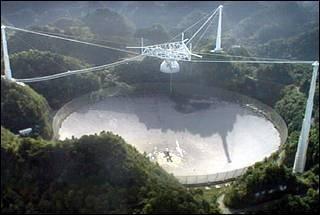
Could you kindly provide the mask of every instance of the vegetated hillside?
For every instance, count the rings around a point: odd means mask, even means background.
[[[131,156],[120,149],[110,152],[101,142],[110,142],[104,135],[97,137],[92,136],[81,139],[61,142],[58,146],[49,146],[41,140],[18,139],[4,131],[2,137],[9,136],[6,141],[14,150],[1,149],[5,163],[2,170],[2,205],[6,211],[9,207],[19,210],[31,211],[40,209],[54,211],[61,208],[77,211],[81,205],[82,212],[93,211],[122,212],[153,212],[157,210],[164,212],[171,208],[184,212],[197,211],[208,212],[208,204],[193,193],[189,194],[181,187],[176,191],[176,182],[164,176],[150,176],[154,173],[151,167],[140,171],[134,162],[126,162]],[[245,207],[272,200],[271,204],[259,208],[260,212],[279,213],[279,211],[296,212],[318,212],[319,191],[319,84],[317,83],[314,111],[314,121],[310,133],[305,174],[292,175],[291,173],[309,88],[312,65],[300,66],[274,65],[270,66],[241,64],[191,64],[184,61],[181,65],[181,72],[173,75],[173,86],[176,81],[187,82],[220,87],[246,94],[274,107],[284,118],[289,128],[289,137],[287,142],[269,159],[254,166],[242,177],[235,181],[225,193],[225,203],[232,207]],[[262,2],[246,3],[226,2],[224,6],[223,33],[222,45],[228,54],[250,56],[285,58],[304,60],[317,60],[319,33],[318,26],[319,7],[318,2]],[[148,4],[134,2],[132,3],[112,3],[112,7],[129,17],[143,33],[153,39],[155,34],[168,31],[171,37],[184,27],[197,21],[193,14],[195,9],[201,14],[212,11],[219,3],[213,2],[204,3],[203,8],[198,8],[199,2],[152,2]],[[114,52],[106,54],[100,49],[86,47],[80,48],[50,39],[16,33],[8,34],[10,52],[26,59],[20,69],[20,75],[28,74],[33,75],[58,73],[57,68],[64,70],[69,68],[53,65],[57,61],[65,66],[65,59],[33,54],[29,58],[16,52],[29,49],[28,44],[40,50],[52,50],[57,53],[74,56],[89,64],[101,64],[121,57]],[[98,3],[69,11],[81,11],[76,16],[61,20],[61,11],[50,17],[50,21],[43,19],[49,26],[33,29],[73,35],[87,40],[100,39],[107,35],[106,41],[114,35],[108,35],[105,23],[96,23],[95,20],[104,19],[110,15],[120,16],[109,10],[100,10],[108,4]],[[58,107],[73,97],[96,88],[104,75],[93,75],[89,84],[87,77],[72,79],[73,77],[44,82],[38,85],[39,92],[43,93],[53,107]],[[113,76],[130,84],[142,82],[169,82],[170,75],[159,72],[160,60],[147,58],[142,62],[137,62],[115,68]],[[12,17],[27,17],[22,24],[35,23],[36,17],[46,17],[55,12],[51,11],[40,16],[36,13],[42,10],[32,8],[36,15],[29,11],[24,11],[3,18],[12,23]],[[205,40],[199,47],[207,52],[212,49],[213,41]],[[123,36],[127,26],[122,18],[115,20],[120,22]],[[150,26],[158,22],[166,27],[159,31]],[[233,44],[240,44],[241,48],[229,49]],[[73,61],[76,68],[86,65]],[[83,22],[89,11],[90,22]],[[205,59],[226,59],[226,57],[209,57]],[[94,140],[100,143],[90,147]],[[117,171],[114,178],[110,171]],[[129,174],[129,179],[120,174]],[[45,61],[43,57],[49,57],[50,61]],[[107,185],[101,185],[102,181],[107,181]],[[51,9],[42,5],[45,11]],[[129,40],[121,37],[119,41]],[[20,149],[16,154],[11,152]],[[24,73],[23,69],[32,73]],[[132,185],[130,189],[125,183]],[[99,26],[104,27],[99,32]],[[33,83],[34,90],[37,85]],[[116,160],[118,165],[113,165]]]
[[[291,71],[292,67],[275,65],[265,66],[242,64],[221,63],[221,64],[179,62],[181,71],[178,73],[172,74],[173,86],[175,82],[190,83],[218,87],[239,92],[250,96],[260,100],[267,104],[272,106],[277,102],[280,97],[282,89],[288,84],[293,83]],[[162,82],[169,83],[171,75],[160,72],[159,68],[162,61],[157,59],[146,58],[141,62],[133,62],[128,65],[123,65],[116,67],[113,71],[114,76],[117,76],[119,80],[131,84],[137,84],[143,82]],[[296,70],[297,75],[302,70],[307,68],[302,68]]]
[[[250,169],[234,183],[232,185],[227,191],[224,200],[225,203],[233,208],[243,208],[265,202],[270,202],[269,206],[265,208],[261,207],[259,212],[270,211],[276,212],[282,211],[294,213],[300,212],[315,213],[319,211],[319,207],[318,203],[319,199],[319,194],[317,190],[319,186],[318,166],[313,169],[306,172],[301,176],[297,176],[292,174],[290,169],[280,165],[273,161],[267,161],[263,163],[256,163],[254,167]]]
[[[13,132],[17,134],[19,130],[31,127],[34,130],[35,134],[37,133],[44,138],[50,138],[52,134],[52,130],[51,123],[49,115],[49,106],[46,100],[32,89],[28,86],[22,86],[16,83],[8,81],[1,77],[1,125],[9,129]]]
[[[155,24],[150,27],[146,28],[141,28],[136,30],[136,32],[134,36],[138,38],[141,38],[149,40],[149,42],[154,43],[164,43],[168,41],[169,39],[169,34],[167,30],[163,25],[159,24]],[[144,44],[147,45],[149,44]]]
[[[319,172],[318,168],[319,152],[319,83],[317,82],[316,92],[314,104],[314,121],[311,129],[307,154],[306,173],[295,175],[291,173],[301,126],[304,115],[305,104],[309,91],[312,67],[311,65],[260,65],[238,64],[192,64],[180,62],[181,72],[173,75],[173,88],[175,82],[187,82],[212,86],[216,86],[239,92],[256,98],[273,107],[282,115],[288,126],[289,130],[289,137],[287,142],[282,146],[280,151],[264,162],[258,163],[252,168],[242,177],[234,182],[230,188],[226,193],[225,203],[229,206],[234,207],[243,208],[265,202],[272,201],[268,206],[260,208],[259,212],[264,212],[269,211],[276,212],[283,211],[282,208],[289,212],[303,211],[316,212],[319,210],[317,203],[319,199]],[[168,74],[163,74],[158,71],[161,61],[153,60],[146,58],[142,64],[138,62],[131,66],[125,65],[116,69],[116,73],[123,82],[132,83],[159,81],[168,82],[169,78]],[[297,37],[296,50],[303,48],[304,41],[304,37]],[[243,47],[241,50],[245,55],[251,56]],[[309,55],[312,52],[304,52],[305,56]],[[232,49],[226,52],[236,51]],[[148,62],[148,68],[144,67]],[[233,55],[238,55],[237,51]]]
[[[295,59],[314,60],[318,58],[318,42],[319,34],[317,29],[319,12],[319,4],[315,2],[306,2],[293,1],[289,2],[181,2],[113,2],[79,3],[78,7],[70,3],[63,7],[56,5],[52,9],[44,3],[40,6],[24,4],[25,10],[18,6],[12,6],[8,3],[0,5],[7,10],[17,10],[13,18],[7,11],[3,17],[10,22],[18,17],[37,17],[27,22],[34,26],[48,25],[55,26],[56,33],[70,33],[86,39],[109,40],[125,43],[133,39],[132,37],[137,29],[136,35],[150,37],[152,43],[167,40],[166,32],[170,38],[196,22],[206,14],[211,12],[220,4],[224,5],[223,19],[222,46],[226,48],[232,45],[241,45],[257,56]],[[53,50],[61,50],[61,54],[70,55],[84,60],[89,63],[100,63],[104,59],[94,50],[98,49],[67,44],[70,42],[63,42],[62,45],[50,45]],[[37,44],[38,40],[32,42],[28,35],[19,33],[19,37],[35,48],[42,50],[48,49],[40,41],[41,47]],[[14,37],[12,49],[19,52],[24,46],[20,40]],[[211,28],[204,38],[214,39],[216,30]],[[50,15],[50,21],[45,21],[45,25],[33,20]],[[186,33],[185,38],[190,37],[200,26],[199,24]],[[107,60],[113,56],[122,53],[113,53],[106,50]],[[151,27],[160,23],[165,29]],[[128,44],[136,44],[138,40],[133,40]],[[109,43],[109,45],[118,47],[122,45]],[[97,55],[97,59],[89,58],[93,55]],[[72,11],[77,11],[78,15],[74,15]],[[44,38],[47,43],[49,38]],[[217,24],[215,20],[214,27]],[[35,35],[31,35],[34,39]]]
[[[267,43],[257,46],[256,50],[259,56],[275,56],[287,59],[308,60],[314,60],[319,59],[319,26],[312,26],[309,30],[298,35],[287,38],[277,39],[271,40]]]
[[[68,41],[27,33],[19,31],[14,32],[8,28],[7,32],[9,36],[8,39],[8,43],[9,51],[11,54],[31,49],[35,49],[41,51],[49,51],[60,55],[64,55],[76,58],[86,63],[96,65],[102,65],[113,62],[120,58],[127,57],[126,53],[99,47]],[[101,41],[100,37],[92,32],[89,26],[85,25],[81,20],[75,19],[58,19],[56,22],[50,25],[42,26],[33,26],[29,29],[39,32],[47,32],[50,34],[54,34],[61,35],[65,38],[74,38],[77,40],[89,42],[101,45],[110,46],[116,48],[124,48],[122,44],[117,42],[121,39],[108,39],[116,42],[116,43],[110,43],[105,41]]]
[[[275,105],[276,110],[284,117],[289,129],[289,136],[287,142],[281,146],[280,151],[276,153],[270,158],[258,164],[251,168],[241,177],[234,182],[226,192],[224,201],[228,206],[236,208],[243,208],[265,202],[269,202],[267,205],[259,206],[256,213],[267,212],[272,213],[282,211],[289,213],[295,213],[302,212],[315,213],[319,212],[319,112],[319,100],[315,98],[313,117],[313,122],[310,130],[305,171],[303,174],[293,174],[292,169],[294,161],[305,108],[305,101],[308,94],[299,90],[304,90],[301,79],[297,73],[294,78],[299,80],[294,80],[295,84],[286,86],[281,93],[281,98]],[[316,96],[319,96],[319,82],[317,82]]]
[[[84,136],[79,139],[75,139],[56,142],[47,142],[41,139],[19,138],[12,135],[8,130],[1,128],[1,206],[2,212],[15,212],[30,213],[34,212],[59,213],[67,212],[80,213],[211,213],[218,213],[216,205],[211,205],[203,199],[201,195],[189,192],[172,177],[157,165],[152,163],[144,156],[138,153],[136,149],[129,145],[119,136],[103,132],[99,135]]]
[[[43,52],[36,50],[30,50],[17,53],[11,56],[11,65],[14,78],[30,78],[50,75],[67,71],[89,67],[89,65],[85,64],[78,60],[73,58],[55,54],[48,52]],[[29,84],[33,89],[46,98],[50,106],[55,109],[59,107],[68,101],[77,96],[96,90],[100,88],[100,77],[93,73],[74,75],[47,81],[37,82]]]
[[[238,43],[248,48],[256,54],[262,56],[289,58],[316,59],[318,51],[318,47],[317,43],[319,36],[318,29],[319,4],[316,4],[312,7],[306,7],[298,2],[274,2],[267,5],[262,9],[254,12],[243,19],[238,21],[237,25],[235,25],[225,34],[229,34],[236,39]],[[297,48],[298,43],[303,41],[304,45]]]
[[[32,25],[42,25],[47,24],[59,18],[64,17],[77,17],[81,16],[81,12],[87,8],[85,2],[52,2],[44,1],[40,2],[36,1],[24,1],[26,2],[18,1],[14,2],[2,1],[1,6],[2,15],[8,19],[14,25],[18,27],[26,27]],[[19,17],[25,17],[22,19]]]
[[[275,108],[277,111],[284,119],[287,123],[288,128],[289,132],[295,131],[295,130],[299,131],[301,128],[302,122],[304,115],[306,104],[306,96],[301,93],[296,86],[292,85],[290,85],[285,88],[282,92],[283,95],[281,100],[280,100],[276,103]]]
[[[284,158],[282,164],[279,165],[277,159],[280,154],[276,154],[271,158],[263,162],[257,163],[242,176],[234,182],[226,192],[224,200],[225,204],[232,208],[244,208],[266,202],[269,204],[260,206],[254,212],[259,214],[265,212],[272,212],[279,213],[279,211],[284,211],[287,213],[319,213],[319,162],[319,123],[311,129],[305,172],[302,174],[293,174],[292,169],[299,136],[299,132],[291,133],[290,137],[282,149]]]
[[[264,9],[259,10],[254,13],[249,15],[239,22],[237,26],[232,29],[233,34],[244,41],[253,42],[258,41],[264,43],[271,39],[275,39],[281,37],[287,37],[301,32],[301,26],[307,22],[309,18],[307,15],[306,10],[300,6],[299,6],[297,2],[278,2],[276,3],[272,3],[269,5],[265,5]]]
[[[285,144],[281,146],[280,151],[276,153],[271,157],[263,162],[258,163],[247,171],[244,175],[235,181],[226,192],[224,203],[233,208],[244,208],[261,203],[268,202],[270,203],[260,206],[253,213],[278,213],[283,210],[287,213],[315,213],[319,212],[319,112],[319,99],[318,101],[319,92],[318,81],[316,91],[313,116],[314,120],[310,131],[305,170],[304,174],[293,174],[292,171],[300,133],[302,121],[304,116],[305,103],[308,93],[298,91],[304,89],[298,85],[304,82],[295,80],[296,85],[289,85],[282,90],[281,97],[275,105],[276,110],[283,116],[288,126],[289,136]],[[299,77],[296,73],[295,79]]]
[[[129,64],[124,64],[114,68],[112,71],[114,76],[116,76],[120,81],[125,82],[129,84],[134,84],[144,82],[164,82],[169,80],[168,78],[168,74],[163,73],[159,71],[160,65],[162,61],[159,59],[149,57],[145,57],[141,62],[132,62]]]
[[[135,28],[134,24],[126,17],[118,14],[117,12],[112,11],[107,8],[103,8],[105,9],[98,9],[93,12],[88,14],[82,18],[83,22],[90,27],[91,31],[95,34],[104,39],[109,38],[113,36],[120,37],[127,37],[131,36],[134,32]]]
[[[172,2],[166,1],[168,2],[153,1],[145,2],[133,1],[131,2],[127,2],[127,4],[122,6],[118,7],[114,5],[111,7],[113,8],[126,16],[133,21],[138,28],[144,28],[149,27],[157,23],[164,25],[166,27],[172,27],[176,25],[183,16],[193,10],[192,3],[188,2]]]
[[[248,50],[255,56],[307,60],[315,60],[318,58],[319,46],[319,32],[318,28],[319,4],[314,2],[309,4],[313,6],[306,6],[298,2],[252,2],[248,3],[240,2],[227,2],[224,6],[223,14],[222,35],[222,45],[225,49],[235,45],[240,45]],[[201,12],[206,11],[199,5],[198,17],[192,16],[196,11],[191,12],[182,19],[179,25],[183,25],[187,28],[201,18]],[[210,35],[206,34],[204,38],[208,37],[215,40],[215,30],[210,29]],[[175,34],[183,29],[167,28]],[[198,26],[189,33],[186,33],[185,38],[188,38],[191,33],[201,26]],[[189,23],[187,26],[182,23]]]
[[[187,1],[183,2],[179,1],[150,1],[147,3],[145,2],[134,1],[130,2],[120,3],[107,6],[111,8],[128,17],[133,20],[137,27],[141,28],[150,26],[155,23],[159,23],[163,25],[168,28],[173,28],[177,27],[177,23],[179,23],[187,16],[195,11],[200,10],[206,13],[212,13],[221,3],[229,11],[232,16],[230,16],[232,22],[237,21],[237,22],[245,17],[246,17],[258,10],[262,9],[266,6],[261,2],[253,2],[219,1]],[[202,17],[196,17],[190,25],[199,19]],[[146,16],[149,19],[145,19]]]
[[[212,11],[220,4],[234,8],[232,12],[236,20],[238,20],[258,9],[262,8],[264,5],[259,2],[222,2],[208,2],[204,1],[196,2],[162,1],[164,2],[154,1],[143,2],[135,1],[131,1],[127,2],[123,1],[108,1],[70,2],[58,3],[46,2],[36,3],[32,0],[27,2],[16,2],[12,3],[8,2],[2,2],[1,6],[4,16],[11,20],[16,25],[21,27],[26,25],[41,24],[47,24],[53,20],[63,17],[76,18],[87,15],[90,12],[100,9],[108,8],[128,17],[131,20],[140,28],[148,27],[155,23],[159,23],[168,26],[173,26],[183,18],[187,14],[191,12],[196,8],[209,12]],[[30,13],[28,22],[20,19],[18,17],[26,13],[27,10]]]

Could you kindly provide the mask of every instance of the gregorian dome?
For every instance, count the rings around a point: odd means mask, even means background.
[[[176,73],[180,71],[180,67],[177,61],[173,60],[174,61],[165,60],[161,63],[160,67],[160,71],[164,73]]]

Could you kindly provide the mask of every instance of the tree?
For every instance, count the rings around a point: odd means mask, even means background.
[[[122,138],[109,132],[103,132],[98,135],[85,135],[79,139],[68,140],[56,142],[50,142],[38,139],[14,137],[7,129],[1,128],[1,183],[2,193],[1,197],[2,211],[20,211],[56,213],[66,211],[77,213],[141,213],[145,212],[156,213],[203,213],[218,212],[217,206],[210,205],[203,197],[199,192],[196,198],[174,178],[157,165],[151,162],[130,145],[126,144]]]
[[[169,40],[169,35],[166,29],[160,24],[155,24],[148,28],[137,29],[134,37],[147,39],[151,42],[156,43],[163,43]]]
[[[52,133],[51,121],[49,116],[50,108],[45,98],[44,98],[28,86],[22,86],[16,83],[7,81],[1,77],[1,124],[13,132],[17,134],[19,130],[28,128],[32,128],[33,130],[37,127],[39,127],[39,132],[42,137],[47,139],[51,137]]]
[[[127,18],[117,13],[106,8],[102,9],[97,9],[93,12],[86,15],[82,20],[86,25],[90,27],[91,31],[95,34],[99,36],[99,38],[106,39],[111,36],[126,37],[132,35],[135,29],[135,28],[132,22]]]
[[[20,52],[12,56],[11,63],[15,78],[30,78],[55,74],[72,70],[84,68],[89,66],[74,58],[59,55],[49,52],[43,52],[35,50],[30,50],[28,51]],[[80,75],[75,75],[43,82],[30,83],[30,86],[36,91],[45,97],[52,108],[57,108],[68,101],[77,96],[99,89],[101,84],[100,78],[93,74],[82,74]]]
[[[282,94],[283,95],[281,100],[280,100],[276,103],[275,108],[279,114],[283,117],[287,124],[289,129],[289,132],[296,130],[300,130],[304,114],[305,107],[306,101],[306,97],[300,92],[299,91],[296,86],[291,85],[283,89]]]

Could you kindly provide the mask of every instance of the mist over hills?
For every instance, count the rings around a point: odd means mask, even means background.
[[[318,46],[315,42],[319,36],[318,26],[319,6],[318,2],[303,2],[299,1],[291,2],[274,2],[262,1],[256,2],[248,1],[240,2],[224,1],[218,2],[212,1],[165,1],[161,2],[153,1],[132,1],[128,2],[122,1],[115,1],[105,2],[101,1],[91,2],[36,2],[30,1],[28,2],[2,2],[1,7],[2,15],[1,20],[6,23],[21,27],[49,25],[62,18],[72,20],[79,20],[93,32],[107,37],[109,32],[119,33],[118,27],[120,28],[121,36],[131,37],[133,35],[143,36],[144,35],[134,33],[143,30],[153,29],[155,25],[161,25],[165,29],[159,34],[169,33],[162,38],[172,37],[194,23],[206,14],[210,13],[220,4],[224,5],[223,20],[223,38],[222,43],[228,46],[233,45],[223,40],[231,39],[234,45],[240,45],[251,51],[252,54],[261,55],[268,57],[289,57],[288,53],[282,53],[285,51],[277,49],[277,53],[270,51],[266,52],[265,46],[271,43],[283,46],[289,41],[297,40],[298,36],[302,41],[306,36],[310,39],[307,43],[303,43],[304,47],[310,47],[309,51],[314,54],[306,54],[306,57],[298,53],[300,51],[305,53],[305,49],[301,47],[297,47],[297,53],[291,57],[311,60],[317,58]],[[212,42],[215,37],[215,30],[212,28],[207,36]],[[108,20],[119,15],[116,22],[111,21],[108,25]],[[161,41],[161,38],[154,41],[150,39],[150,43]],[[104,27],[109,30],[97,32]],[[312,35],[314,39],[310,38],[310,30]],[[159,33],[155,31],[154,36]]]

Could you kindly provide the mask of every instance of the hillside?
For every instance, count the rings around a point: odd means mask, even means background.
[[[127,18],[121,15],[106,8],[104,9],[98,9],[93,12],[88,14],[82,18],[83,22],[88,25],[93,33],[97,35],[101,38],[109,38],[113,36],[122,37],[128,37],[134,33],[135,27],[133,23]]]
[[[304,174],[291,174],[308,95],[312,69],[311,65],[223,63],[201,63],[179,62],[181,72],[170,75],[158,71],[162,59],[146,57],[141,61],[135,61],[102,71],[75,75],[51,80],[23,85],[1,80],[1,212],[21,213],[128,213],[219,213],[217,200],[222,193],[224,204],[232,209],[247,209],[247,213],[295,213],[300,212],[319,213],[319,78],[317,83],[305,170]],[[134,85],[142,83],[161,82],[169,84],[170,79],[174,83],[191,83],[196,85],[216,87],[238,92],[259,100],[275,109],[285,121],[288,127],[288,140],[271,157],[250,167],[246,173],[221,189],[213,186],[200,186],[199,190],[183,186],[172,176],[124,141],[121,137],[108,132],[60,141],[48,141],[52,135],[50,116],[63,105],[75,97],[119,83]],[[283,58],[293,60],[319,60],[319,3],[302,1],[278,2],[193,1],[151,2],[107,2],[103,1],[87,2],[30,2],[1,2],[1,23],[42,32],[47,32],[89,42],[123,49],[127,46],[138,46],[143,36],[145,45],[167,41],[197,21],[206,14],[211,12],[220,4],[224,5],[222,28],[222,46],[226,54],[236,55],[232,57],[210,55],[215,40],[216,28],[211,28],[200,43],[193,42],[193,52],[204,52],[202,60],[242,60],[257,57]],[[8,29],[7,36],[13,78],[29,78],[43,76],[110,63],[128,57],[127,53],[55,39]],[[31,137],[23,138],[16,135],[18,130],[33,127],[35,132]],[[185,38],[190,38],[193,32],[185,33]],[[3,60],[1,51],[1,71],[3,75]],[[249,207],[257,207],[252,212]],[[240,59],[237,55],[248,57]]]
[[[56,32],[88,38],[102,40],[110,40],[123,43],[129,41],[131,45],[138,43],[137,39],[132,40],[132,35],[150,37],[150,32],[155,38],[159,35],[160,39],[151,39],[150,42],[157,42],[165,40],[169,36],[170,40],[176,34],[194,23],[206,14],[211,12],[220,4],[224,5],[222,34],[224,38],[222,42],[225,48],[235,45],[241,45],[257,56],[294,59],[317,59],[319,50],[317,40],[319,34],[317,29],[319,12],[319,5],[315,2],[302,2],[298,1],[282,2],[196,2],[163,2],[152,1],[148,2],[96,2],[92,3],[82,2],[77,5],[70,2],[63,7],[49,3],[36,4],[19,2],[14,6],[7,3],[0,5],[4,11],[2,19],[19,26],[23,26],[27,24],[15,24],[22,21],[15,18],[21,14],[31,20],[23,20],[32,26],[49,31],[44,26],[54,26]],[[82,49],[70,46],[65,50],[64,45],[58,45],[61,54],[70,54],[77,58],[84,59],[89,63],[88,56],[84,56]],[[39,48],[38,42],[32,42],[26,34],[21,34],[20,39],[24,38],[31,46]],[[212,40],[215,38],[215,30],[211,29],[206,37]],[[10,43],[17,43],[19,48],[23,45],[16,39]],[[190,37],[195,30],[186,33],[185,38]],[[163,26],[165,30],[152,28],[159,25]],[[90,48],[90,54],[96,54],[95,50]],[[106,55],[113,55],[106,50]],[[97,58],[89,60],[97,62]],[[13,44],[12,50],[17,50]],[[120,44],[112,44],[113,47]]]
[[[210,213],[218,211],[215,205],[211,205],[200,196],[189,192],[171,176],[158,166],[152,163],[131,146],[125,143],[121,137],[108,133],[103,132],[99,135],[84,136],[79,139],[68,140],[61,142],[47,142],[41,139],[21,138],[14,137],[9,131],[1,127],[1,204],[2,212],[37,213],[63,212],[84,213],[88,212],[93,213]]]
[[[36,50],[28,50],[30,51],[25,51],[14,54],[11,58],[11,65],[14,78],[29,78],[50,75],[67,71],[89,67],[88,65],[83,63],[77,59],[56,54],[49,52],[44,52]],[[41,82],[30,83],[29,85],[37,92],[45,97],[51,107],[55,109],[75,97],[86,93],[92,91],[99,89],[100,85],[100,78],[94,74],[83,74]]]
[[[315,100],[314,109],[314,119],[311,127],[308,146],[306,164],[304,173],[293,174],[292,170],[298,143],[304,112],[306,97],[304,93],[300,92],[297,86],[289,85],[281,91],[281,98],[275,103],[275,108],[284,118],[288,126],[289,135],[285,144],[281,146],[280,150],[272,156],[264,161],[257,163],[252,167],[242,176],[232,183],[230,187],[226,190],[224,200],[225,204],[232,208],[246,208],[255,205],[259,205],[253,213],[278,212],[281,210],[291,213],[312,213],[319,212],[319,116],[319,103]],[[260,203],[269,203],[259,207]],[[319,88],[317,87],[317,95],[319,95]]]
[[[37,93],[31,88],[27,86],[22,86],[18,84],[13,82],[9,82],[2,78],[1,79],[1,125],[9,129],[13,132],[17,134],[19,130],[29,128],[29,127],[33,128],[34,132],[47,139],[51,137],[52,133],[51,123],[49,115],[50,113],[50,109],[46,99]]]
[[[316,38],[319,38],[319,28],[313,25],[309,30],[305,32],[289,38],[275,39],[268,41],[268,43],[262,44],[255,48],[260,56],[267,56],[271,57],[273,56],[287,59],[308,60],[314,60],[319,58],[319,40]]]
[[[83,44],[76,43],[37,35],[18,31],[7,30],[8,37],[8,41],[10,53],[13,54],[23,51],[27,51],[31,49],[42,51],[49,51],[56,54],[63,55],[76,58],[87,64],[102,65],[116,61],[118,59],[127,56],[124,53],[99,47],[90,46]],[[108,46],[117,47],[122,47],[117,43],[109,43],[100,38],[98,34],[94,34],[89,27],[82,22],[76,19],[58,19],[49,25],[41,26],[33,26],[29,29],[40,32],[48,32],[49,34],[68,35],[82,41],[85,41]],[[108,40],[114,40],[113,38]]]

